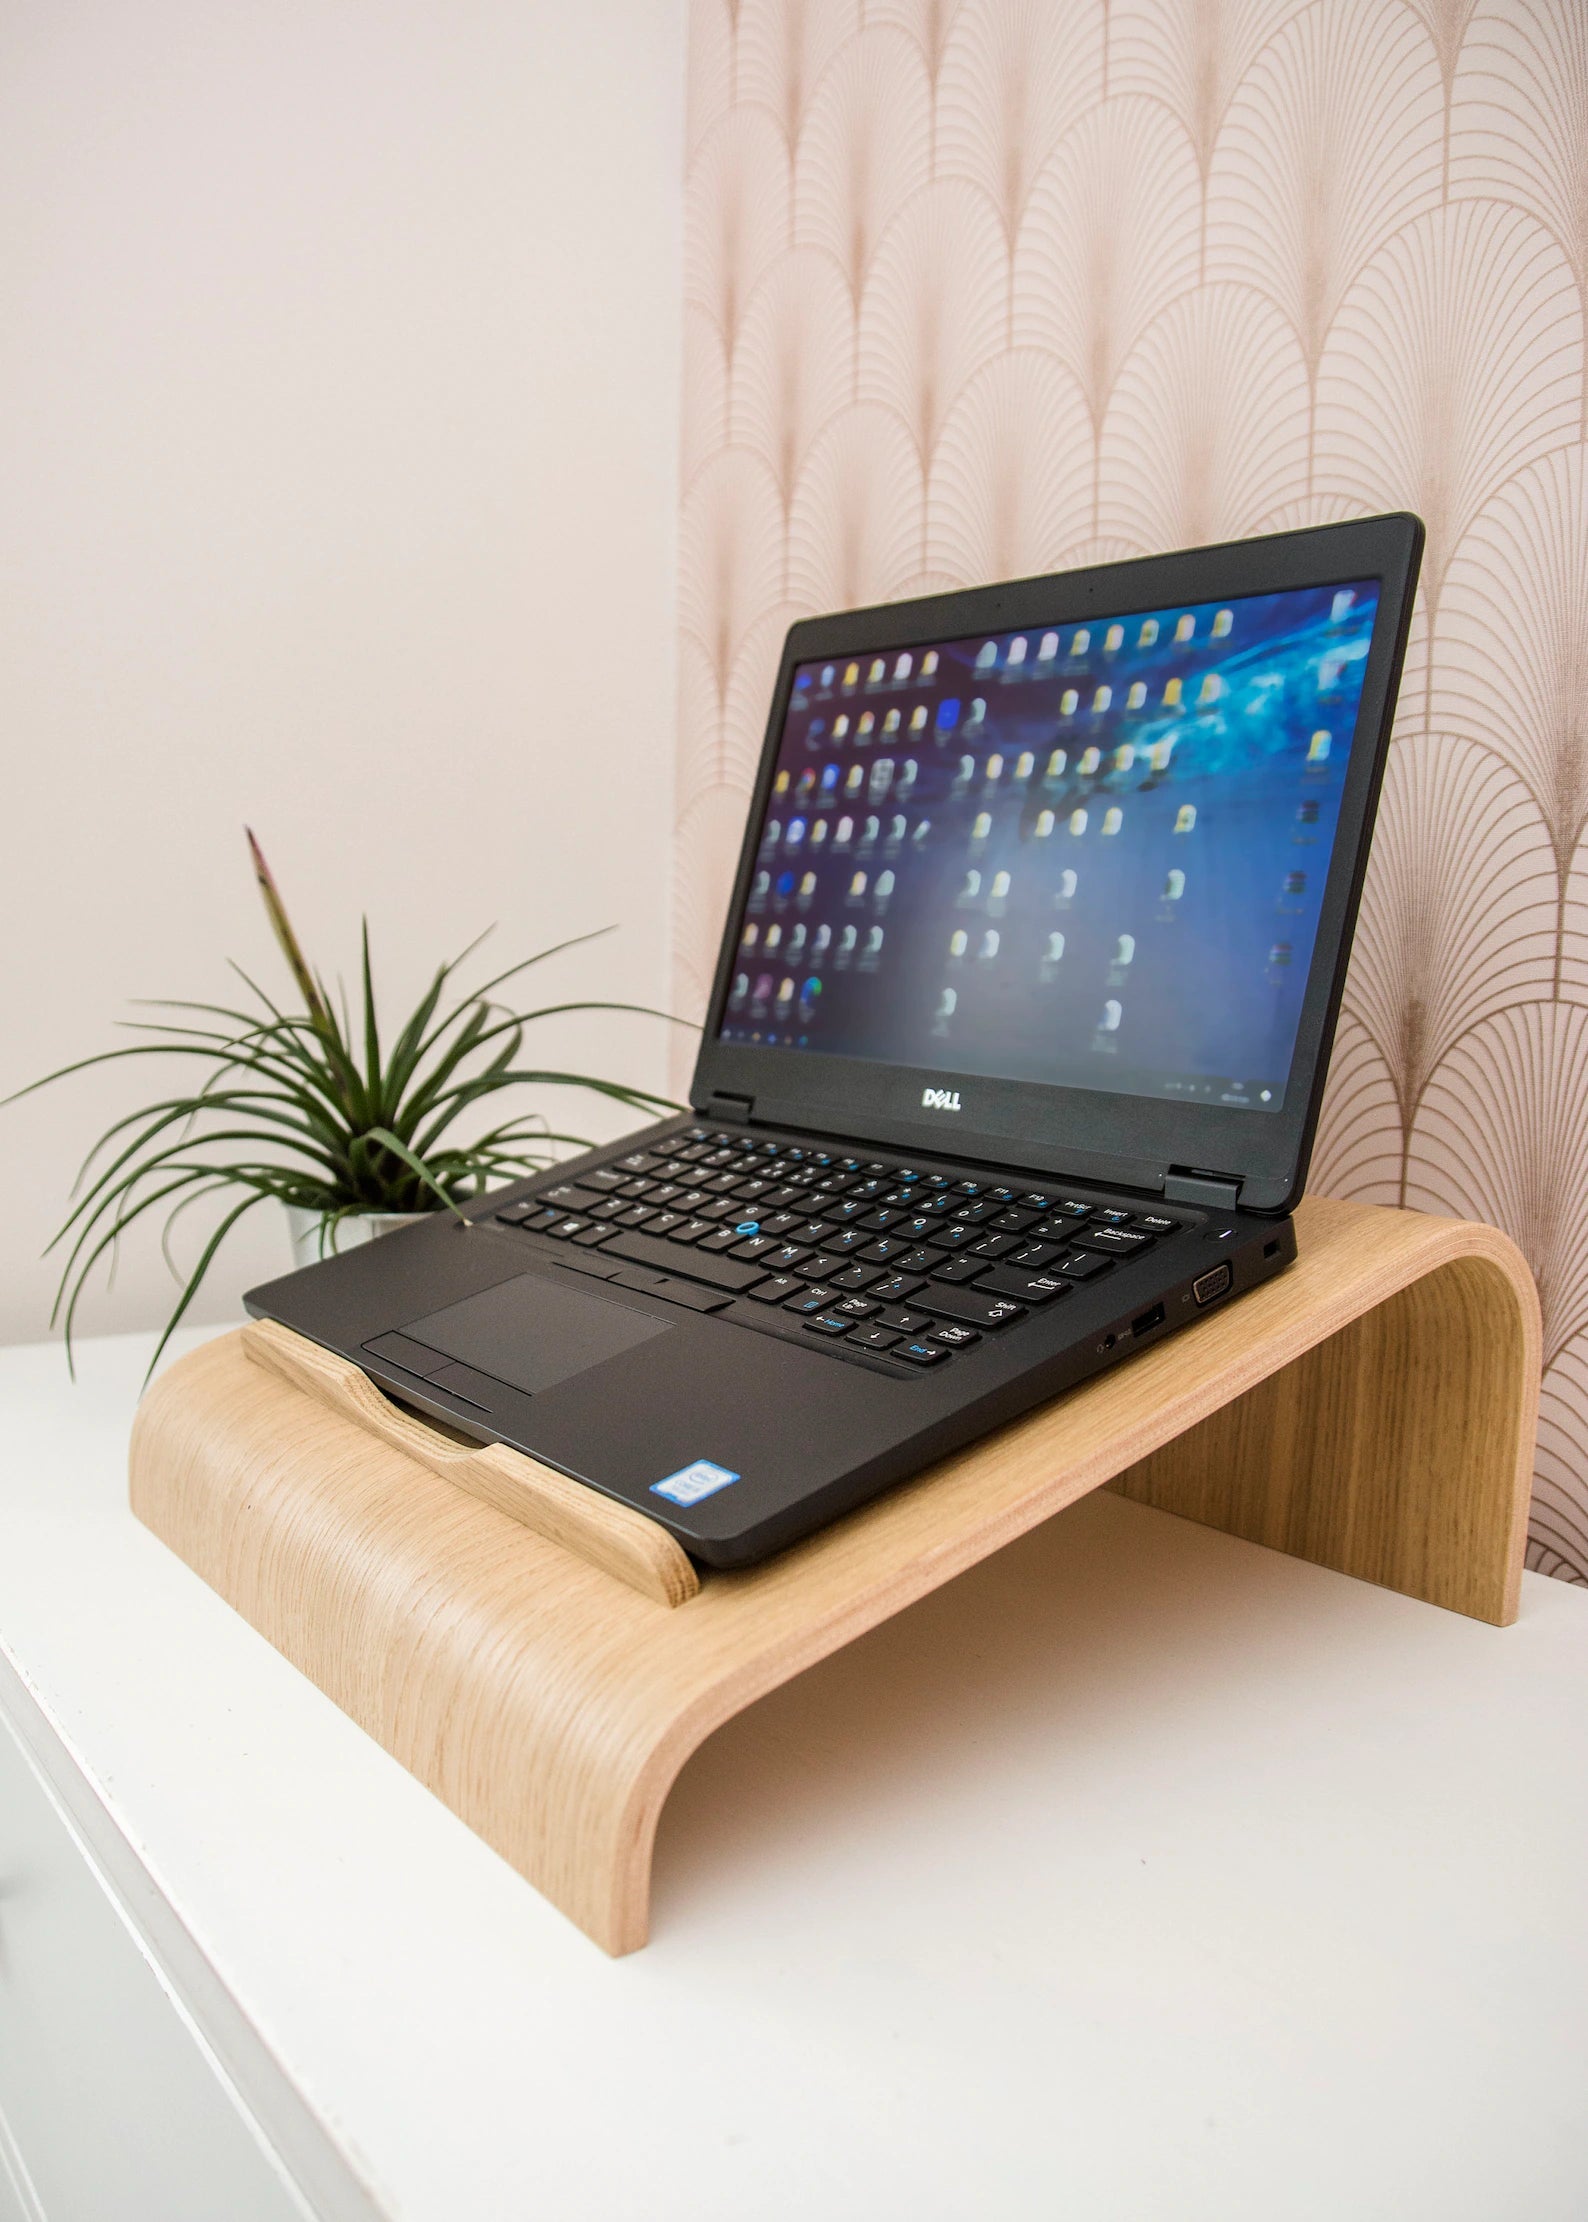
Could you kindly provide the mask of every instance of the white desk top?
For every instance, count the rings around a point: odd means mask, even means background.
[[[1078,2222],[1580,2221],[1588,2206],[1588,1889],[1588,1594],[1529,1576],[1518,1626],[1498,1632],[1109,1497],[1089,1499],[732,1723],[689,1766],[663,1822],[651,1947],[610,1963],[132,1521],[122,1498],[126,1422],[148,1346],[137,1338],[87,1347],[76,1391],[46,1345],[0,1352],[0,1640],[177,1914],[386,2212],[410,2222],[714,2222],[714,2218],[1073,2217]]]

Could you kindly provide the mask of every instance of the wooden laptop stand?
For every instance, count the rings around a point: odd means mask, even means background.
[[[646,1942],[652,1846],[662,1804],[683,1763],[715,1728],[753,1701],[1098,1486],[1496,1624],[1516,1615],[1537,1404],[1539,1321],[1535,1288],[1517,1248],[1490,1227],[1319,1199],[1297,1212],[1300,1261],[1284,1276],[931,1470],[755,1570],[700,1576],[666,1531],[500,1446],[483,1451],[394,1408],[358,1371],[276,1326],[252,1326],[205,1345],[162,1375],[139,1408],[130,1455],[132,1509],[268,1639],[610,1954]]]

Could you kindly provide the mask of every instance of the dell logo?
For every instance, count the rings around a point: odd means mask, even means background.
[[[928,1087],[923,1089],[921,1101],[924,1108],[956,1112],[962,1110],[959,1092],[940,1088]]]

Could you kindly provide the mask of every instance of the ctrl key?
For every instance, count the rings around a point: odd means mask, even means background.
[[[888,1354],[892,1357],[920,1367],[930,1367],[945,1361],[949,1354],[947,1349],[936,1343],[917,1340],[899,1344]]]

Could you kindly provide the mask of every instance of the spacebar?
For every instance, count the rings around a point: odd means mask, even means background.
[[[635,1233],[622,1233],[600,1247],[601,1256],[616,1257],[731,1291],[739,1291],[763,1277],[765,1268]]]

